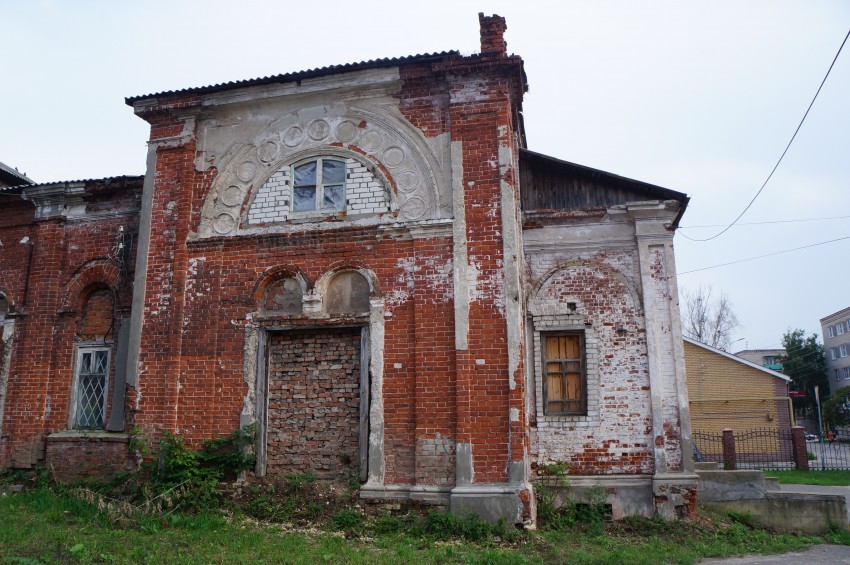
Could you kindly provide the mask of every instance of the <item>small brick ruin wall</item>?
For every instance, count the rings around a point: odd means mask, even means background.
[[[65,483],[89,479],[102,480],[111,480],[119,473],[130,470],[132,465],[129,456],[129,437],[125,434],[97,434],[90,436],[83,434],[77,436],[51,436],[47,437],[46,465],[51,477],[58,482]]]
[[[268,472],[273,473],[314,473],[321,477],[343,477],[356,469],[359,461],[360,353],[360,329],[285,332],[272,336],[269,350],[268,405]]]

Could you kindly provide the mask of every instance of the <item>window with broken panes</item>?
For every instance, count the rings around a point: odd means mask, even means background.
[[[320,158],[293,166],[293,212],[309,212],[313,211],[324,212],[340,211],[345,209],[345,186],[346,166],[344,161],[327,158]]]
[[[79,348],[78,353],[76,384],[76,395],[75,428],[80,429],[92,429],[103,428],[105,421],[109,358],[109,348]]]
[[[548,415],[580,415],[586,413],[586,382],[585,378],[583,332],[578,332],[542,333],[544,344],[544,413]]]

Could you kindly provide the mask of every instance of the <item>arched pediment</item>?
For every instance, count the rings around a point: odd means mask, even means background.
[[[435,219],[448,204],[440,201],[438,181],[441,176],[438,160],[419,132],[402,118],[376,105],[368,109],[346,106],[332,106],[292,112],[273,122],[252,139],[233,146],[230,152],[219,160],[219,171],[205,200],[197,235],[201,238],[234,235],[251,232],[245,220],[247,209],[253,195],[269,178],[288,164],[311,155],[335,155],[354,158],[370,166],[376,177],[387,183],[393,215],[383,221]]]
[[[639,293],[629,282],[628,278],[618,270],[600,261],[583,261],[577,260],[559,264],[541,277],[529,290],[527,307],[530,314],[537,316],[567,314],[575,311],[571,304],[578,306],[577,310],[583,314],[593,310],[598,310],[602,301],[606,301],[610,304],[615,302],[625,311],[636,313],[640,311],[641,305]]]

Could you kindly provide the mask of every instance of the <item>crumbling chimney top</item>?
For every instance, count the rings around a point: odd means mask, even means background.
[[[502,56],[507,56],[507,44],[504,39],[504,33],[507,28],[505,18],[495,14],[491,16],[485,16],[482,11],[479,15],[480,32],[481,54],[496,54]]]

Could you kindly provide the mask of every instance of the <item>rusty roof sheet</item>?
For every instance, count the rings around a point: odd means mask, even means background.
[[[373,60],[335,65],[300,71],[264,77],[234,81],[199,87],[193,87],[135,96],[125,98],[125,103],[131,106],[137,101],[156,97],[189,94],[203,94],[259,85],[291,82],[333,74],[396,66],[407,63],[422,62],[460,55],[458,51],[452,50],[435,53],[430,53],[399,57],[374,59]]]

